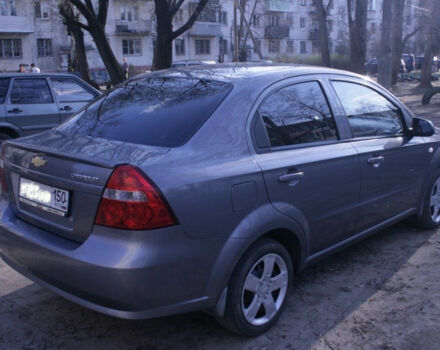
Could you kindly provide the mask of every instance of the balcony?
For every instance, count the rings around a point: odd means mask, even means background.
[[[33,33],[35,30],[34,25],[34,21],[32,18],[24,16],[0,16],[0,33],[24,33],[22,34]]]
[[[320,33],[319,29],[311,29],[309,33],[309,40],[316,41],[316,40],[320,40]]]
[[[265,27],[265,38],[268,39],[281,39],[289,37],[290,29],[291,28],[287,25],[269,25]]]
[[[190,30],[188,31],[190,36],[209,37],[211,37],[222,36],[221,25],[221,23],[209,22],[204,22],[196,21]]]
[[[292,5],[292,1],[286,0],[266,0],[265,3],[265,11],[282,12],[293,12]]]
[[[151,32],[151,25],[152,27],[151,21],[141,20],[125,21],[127,20],[115,20],[115,31],[117,35],[137,35],[141,34],[145,35]]]

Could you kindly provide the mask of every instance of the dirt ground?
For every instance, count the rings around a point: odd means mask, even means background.
[[[12,270],[0,261],[0,349],[183,349],[326,349],[440,350],[440,333],[438,325],[440,318],[440,231],[424,231],[413,228],[409,222],[403,222],[315,265],[298,275],[287,307],[278,324],[263,336],[253,339],[242,338],[231,334],[219,327],[213,319],[202,312],[144,321],[127,321],[108,317],[80,307],[39,287]],[[432,105],[420,107],[421,95],[405,96],[417,85],[406,83],[398,86],[394,91],[417,115],[429,117],[440,127],[440,96]]]

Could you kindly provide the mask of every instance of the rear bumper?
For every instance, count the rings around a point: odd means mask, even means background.
[[[194,240],[185,235],[179,226],[141,232],[114,230],[96,227],[87,240],[80,245],[42,230],[19,219],[13,214],[5,201],[0,201],[0,255],[7,264],[30,279],[72,301],[93,310],[113,316],[128,319],[142,319],[212,308],[221,291],[217,291],[215,296],[206,296],[209,277],[223,243],[218,240]]]

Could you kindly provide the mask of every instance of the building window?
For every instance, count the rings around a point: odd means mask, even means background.
[[[300,44],[300,53],[302,54],[306,54],[307,52],[307,47],[306,43],[307,45],[306,41],[301,41]]]
[[[0,15],[3,16],[17,16],[16,5],[16,4],[15,0],[0,0]]]
[[[228,54],[228,40],[221,38],[219,40],[219,51],[221,55],[225,55]]]
[[[338,12],[339,17],[340,19],[344,19],[345,17],[345,8],[343,7],[339,7]]]
[[[278,40],[270,40],[269,43],[269,53],[279,53],[280,51],[280,41]]]
[[[138,7],[134,6],[120,6],[120,19],[122,20],[129,21],[138,20],[139,18],[139,14]]]
[[[37,18],[49,18],[49,9],[47,5],[41,2],[35,2],[34,6],[35,16]]]
[[[306,0],[300,0],[300,5],[302,6],[306,6]]]
[[[295,27],[294,26],[293,16],[291,15],[287,16],[288,27],[289,26],[291,28]]]
[[[306,27],[305,20],[304,16],[303,18],[302,16],[300,19],[300,28],[302,29]]]
[[[182,38],[180,38],[175,40],[175,52],[176,56],[180,56],[185,55],[185,40]]]
[[[373,23],[371,23],[371,33],[374,33],[372,34],[376,33],[376,25],[373,21]]]
[[[122,47],[123,55],[127,55],[138,56],[142,55],[142,50],[141,39],[123,39],[122,42]]]
[[[277,15],[272,15],[268,16],[268,25],[271,26],[279,26],[280,24],[280,17]]]
[[[52,40],[50,39],[37,39],[37,43],[38,57],[48,57],[52,56]]]
[[[0,39],[0,57],[5,58],[18,58],[22,57],[22,50],[21,39]]]
[[[260,52],[261,54],[261,40],[256,40],[255,44],[256,44],[254,48],[254,52]]]
[[[331,33],[333,30],[333,22],[332,20],[328,20],[327,23],[328,32]]]
[[[376,0],[368,0],[368,11],[376,11]]]
[[[222,11],[221,13],[220,11],[220,15],[221,23],[223,23],[225,25],[229,24],[228,23],[227,13],[226,11]]]
[[[259,15],[254,15],[256,14],[252,15],[251,24],[251,25],[255,26],[259,26],[260,24],[260,19]]]
[[[35,17],[37,18],[41,18],[42,14],[41,7],[41,3],[39,2],[35,2],[34,6],[35,12]]]
[[[408,26],[410,26],[412,23],[412,16],[408,15],[410,16],[407,16],[406,21]]]
[[[343,30],[339,30],[338,35],[338,40],[342,41],[343,39],[344,34]]]
[[[195,42],[195,49],[196,55],[209,55],[210,53],[210,40],[208,39],[196,39]]]
[[[178,24],[183,22],[183,10],[181,9],[179,9],[174,16],[173,20],[175,24]]]
[[[293,40],[288,40],[287,43],[287,53],[291,54],[292,53],[294,52],[294,44]]]

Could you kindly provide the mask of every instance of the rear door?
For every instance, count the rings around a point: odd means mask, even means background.
[[[7,120],[21,129],[23,135],[27,135],[53,128],[59,124],[59,116],[58,107],[51,92],[47,79],[43,77],[28,77],[24,78],[14,78],[12,82],[12,86],[9,98],[6,103],[5,107]]]
[[[61,77],[59,78],[51,78],[51,83],[52,87],[57,99],[59,107],[61,123],[62,122],[80,109],[86,104],[96,97],[96,94],[78,81],[75,78]]]
[[[0,78],[0,118],[2,118],[2,120],[0,120],[1,123],[6,116],[5,103],[7,96],[9,88],[10,80],[10,78]]]
[[[309,254],[313,254],[340,241],[354,233],[358,206],[360,183],[360,172],[357,152],[350,143],[341,142],[345,137],[344,127],[339,122],[340,116],[330,109],[323,87],[326,83],[317,79],[311,80],[297,80],[274,87],[265,95],[256,110],[253,129],[256,146],[255,158],[263,172],[270,200],[279,211],[300,221],[303,226],[309,229],[310,239]]]
[[[361,176],[362,180],[360,197],[361,205],[357,230],[360,231],[382,222],[394,216],[415,208],[422,186],[423,179],[432,157],[429,148],[421,137],[410,137],[407,130],[405,111],[400,105],[389,96],[365,82],[359,81],[349,81],[342,79],[335,80],[331,82],[348,119],[352,134],[352,143],[360,154]]]

